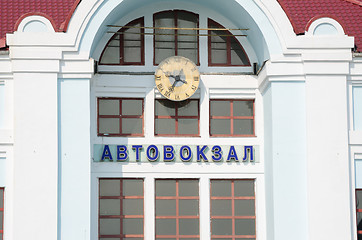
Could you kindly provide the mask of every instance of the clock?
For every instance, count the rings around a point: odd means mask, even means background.
[[[179,56],[174,56],[166,59],[161,62],[155,72],[155,80],[156,86],[160,93],[165,97],[170,100],[175,101],[181,101],[185,100],[189,98],[195,93],[199,86],[200,74],[198,70],[196,65],[189,59],[185,57]]]

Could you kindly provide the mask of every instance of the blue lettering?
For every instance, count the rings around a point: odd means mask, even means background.
[[[150,162],[154,162],[157,161],[157,160],[159,156],[159,151],[157,147],[158,146],[153,145],[149,145],[151,146],[148,146],[146,154],[147,154],[147,157]]]
[[[104,161],[106,158],[110,160],[111,161],[113,161],[112,155],[111,153],[108,145],[105,145],[104,148],[101,159],[101,161]]]
[[[180,157],[183,162],[189,162],[191,160],[192,156],[191,148],[188,146],[185,145],[181,147],[180,150]],[[186,152],[186,157],[185,155]]]
[[[230,148],[227,159],[227,162],[231,162],[229,161],[233,160],[237,162],[239,162],[235,149],[235,147],[234,146],[230,146]]]
[[[252,163],[254,161],[253,150],[253,146],[244,146],[244,156],[243,161],[247,161],[249,158]]]
[[[212,148],[213,155],[212,157],[213,161],[217,162],[221,161],[222,157],[222,150],[220,146],[216,145]]]
[[[137,162],[140,161],[140,156],[139,152],[143,149],[143,146],[141,145],[132,145],[132,150],[135,151],[136,155],[136,160]]]
[[[128,155],[127,146],[123,145],[118,145],[117,148],[117,161],[126,161],[128,159]]]
[[[200,150],[200,146],[197,146],[197,161],[200,162],[201,160],[205,160],[203,161],[208,162],[208,160],[205,154],[204,153],[204,152],[207,148],[206,144],[205,146],[203,146]]]
[[[165,145],[167,146],[164,146],[164,154],[163,154],[164,156],[163,157],[165,162],[169,162],[173,161],[175,157],[174,150],[173,146],[169,145]]]

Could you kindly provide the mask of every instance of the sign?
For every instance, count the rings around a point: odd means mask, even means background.
[[[93,162],[147,162],[151,163],[158,162],[182,162],[186,163],[191,162],[200,162],[198,163],[207,162],[213,163],[230,162],[259,162],[259,146],[223,145],[211,145],[213,146],[205,145],[155,145],[151,144],[147,145],[111,145],[95,144],[94,149]]]

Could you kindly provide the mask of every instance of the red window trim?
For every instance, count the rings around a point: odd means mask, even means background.
[[[5,189],[4,187],[0,187],[0,190],[4,190],[2,191],[2,195],[0,195],[0,198],[2,198],[3,205],[1,206],[0,207],[0,212],[2,212],[3,213],[2,216],[2,224],[0,232],[3,236],[4,235],[4,212],[5,196],[4,198],[5,193]],[[2,238],[0,239],[0,240],[4,239]]]
[[[248,197],[236,196],[234,195],[235,189],[234,182],[237,181],[254,181],[254,187],[255,185],[255,179],[210,179],[210,228],[211,230],[210,235],[211,239],[216,238],[231,238],[231,240],[235,240],[238,238],[251,238],[256,239],[256,215],[252,216],[235,216],[235,204],[234,200],[249,200],[253,199],[254,200],[256,199],[255,194],[255,190],[254,192],[254,196],[246,196]],[[232,221],[232,235],[212,235],[212,219],[231,219]],[[236,235],[235,232],[235,219],[255,219],[255,235]],[[231,200],[232,208],[231,210],[232,214],[231,216],[213,216],[211,212],[212,206],[212,200]],[[212,181],[224,181],[231,181],[231,196],[219,197],[212,196]],[[256,201],[254,201],[254,214],[256,214]]]
[[[155,118],[154,125],[154,130],[155,128],[154,135],[156,136],[160,136],[165,137],[163,136],[172,137],[200,137],[200,103],[199,99],[190,99],[185,101],[197,101],[198,109],[198,116],[178,116],[178,110],[179,106],[177,106],[178,102],[172,101],[165,99],[155,99],[154,105],[155,104],[154,110],[155,108],[154,120]],[[196,134],[178,134],[178,119],[197,119],[198,121],[198,133]],[[156,119],[175,119],[175,134],[157,134],[156,131]],[[170,116],[156,115],[156,101],[160,101],[158,100],[165,101],[169,101],[175,104],[175,114],[174,116]]]
[[[179,196],[179,181],[184,181],[191,180],[198,181],[199,183],[199,179],[193,179],[183,178],[181,179],[155,179],[155,194],[156,192],[156,181],[171,180],[177,181],[176,182],[176,191],[175,196],[156,196],[156,193],[155,196],[155,205],[157,200],[175,200],[176,202],[176,212],[175,216],[156,216],[156,212],[155,215],[155,219],[176,219],[176,235],[156,235],[156,230],[155,233],[155,238],[174,238],[177,240],[191,238],[200,238],[200,216],[200,212],[198,212],[199,215],[194,215],[180,216],[179,213],[179,200],[199,200],[199,206],[198,210],[200,211],[200,202],[199,198],[200,188],[198,192],[198,196]],[[180,235],[179,232],[179,219],[199,219],[199,235]]]
[[[131,137],[143,137],[144,135],[144,99],[142,98],[124,98],[104,97],[101,97],[97,98],[97,134],[98,136],[107,137],[126,137],[124,136]],[[137,118],[141,118],[142,120],[142,133],[138,134],[126,134],[122,133],[122,119],[125,118],[133,118],[133,119]],[[120,115],[99,115],[99,101],[101,100],[117,100],[120,102]],[[119,129],[120,133],[118,134],[114,134],[100,133],[99,130],[99,119],[102,118],[119,118]],[[128,115],[124,116],[121,114],[122,112],[122,100],[142,100],[142,115]]]
[[[141,33],[141,61],[139,62],[125,62],[124,59],[124,47],[123,49],[124,41],[124,34],[121,34],[115,33],[110,39],[107,43],[102,52],[101,57],[100,55],[99,65],[114,65],[112,66],[121,65],[145,65],[145,45],[144,34],[144,30],[143,28],[140,29]],[[101,62],[104,53],[113,39],[119,35],[120,37],[120,48],[119,46],[120,56],[119,62],[118,64],[102,63]],[[142,28],[143,27],[144,27],[144,16],[140,18],[136,19],[125,25],[127,26],[134,25],[140,23]],[[129,28],[125,27],[123,28],[122,28],[118,31],[119,33],[123,32]]]
[[[144,214],[142,215],[123,215],[123,210],[122,206],[123,202],[123,199],[142,199],[144,200],[144,179],[142,178],[99,178],[99,182],[102,180],[118,180],[121,182],[120,185],[120,196],[100,196],[100,191],[98,191],[99,198],[98,209],[98,239],[105,238],[120,238],[120,240],[124,238],[144,238],[144,228],[143,230],[143,234],[123,234],[123,226],[122,219],[129,218],[142,218],[143,220],[143,229],[144,227]],[[101,235],[100,232],[100,220],[103,219],[115,219],[113,218],[117,218],[121,219],[120,234],[118,235]],[[120,215],[109,215],[101,216],[100,213],[100,199],[120,199]],[[122,196],[123,194],[123,189],[122,181],[124,180],[142,180],[143,194],[142,196]],[[144,201],[143,202],[143,213],[144,211]]]
[[[210,99],[209,102],[210,102],[209,107],[209,133],[210,137],[256,137],[255,132],[255,100],[253,99]],[[252,101],[253,103],[253,116],[233,116],[233,102],[235,102],[236,101]],[[253,121],[253,134],[233,134],[234,131],[233,122],[234,119],[252,119]],[[230,134],[211,134],[211,120],[213,119],[231,119],[230,130]],[[211,102],[214,101],[226,101],[230,102],[230,116],[212,116],[211,113]]]
[[[209,36],[208,37],[208,65],[211,66],[228,66],[226,67],[235,66],[245,66],[249,67],[251,66],[249,58],[240,42],[233,36],[232,37],[230,36],[227,37],[227,62],[226,64],[218,63],[213,63],[212,60],[211,41],[211,36]],[[241,65],[238,64],[236,65],[231,64],[231,38],[234,38],[242,50],[245,55],[247,60],[247,64]],[[208,27],[210,28],[211,26],[209,25],[215,25],[220,28],[224,28],[222,25],[209,18],[208,19]],[[227,31],[222,31],[226,34],[224,35],[233,35],[231,32]],[[210,35],[213,33],[211,32],[213,31],[209,30],[208,33]]]
[[[178,27],[177,21],[178,13],[182,12],[186,12],[187,13],[192,14],[197,17],[197,28],[199,28],[199,14],[194,13],[189,11],[183,10],[168,10],[164,11],[161,11],[153,14],[153,27],[156,27],[155,22],[156,16],[159,14],[170,12],[172,12],[174,15],[174,21],[175,25],[172,27]],[[157,67],[158,63],[156,63],[156,57],[155,48],[156,50],[155,44],[156,46],[155,35],[153,38],[153,63],[155,67],[156,65]],[[199,37],[197,37],[197,63],[195,63],[198,67],[200,64],[200,57],[199,50],[200,44]],[[175,56],[178,56],[177,43],[177,34],[178,30],[176,28],[175,33]],[[199,33],[198,29],[197,31],[197,35]]]

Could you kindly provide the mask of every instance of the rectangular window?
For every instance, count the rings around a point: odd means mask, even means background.
[[[142,240],[144,237],[144,196],[143,179],[99,179],[99,240]]]
[[[163,99],[157,99],[155,102],[155,135],[160,136],[199,136],[199,121],[200,117],[199,112],[199,100],[188,100],[180,102],[176,102]]]
[[[3,240],[4,229],[3,227],[4,223],[3,225],[4,219],[4,188],[0,188],[0,240]]]
[[[211,208],[211,239],[215,240],[220,239],[238,240],[241,239],[256,240],[256,227],[255,204],[254,180],[211,180],[211,190],[210,194]]]
[[[128,98],[98,98],[98,136],[144,136],[144,99]]]
[[[221,100],[217,100],[210,100],[210,136],[220,137],[225,136],[251,137],[255,136],[254,115],[254,100],[231,100],[225,99]]]
[[[155,221],[156,231],[156,240],[169,239],[180,240],[178,239],[191,240],[199,239],[199,184],[198,180],[175,180],[157,179],[155,182],[156,208],[155,213],[156,217]]]
[[[356,208],[357,226],[357,238],[358,240],[362,240],[362,189],[356,189]]]

